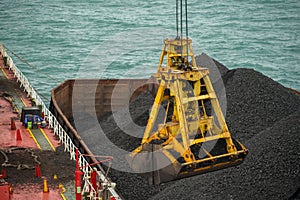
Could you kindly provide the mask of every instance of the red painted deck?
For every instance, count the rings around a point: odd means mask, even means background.
[[[29,132],[22,125],[20,121],[16,119],[16,127],[21,130],[21,134],[25,138],[21,141],[16,141],[15,139],[16,135],[16,131],[12,131],[10,130],[11,122],[10,124],[11,117],[18,117],[19,113],[14,113],[14,110],[9,102],[2,98],[0,98],[0,139],[1,137],[0,143],[0,147],[3,148],[3,147],[16,146],[25,147],[38,148],[34,141],[30,136]],[[16,80],[14,77],[13,72],[4,66],[4,62],[3,61],[2,56],[0,56],[0,67],[2,72],[7,79],[8,77],[8,81],[14,81],[16,84]],[[24,105],[25,106],[31,106],[31,102],[26,93],[22,91],[20,87],[18,92],[17,90],[17,92],[20,98]],[[54,137],[51,130],[44,128],[44,131],[50,140],[54,147],[60,146],[58,142]],[[8,91],[1,91],[0,89],[0,92],[10,92]]]
[[[14,77],[12,72],[4,66],[2,56],[0,53],[0,79],[2,82],[0,83],[0,149],[6,149],[13,146],[29,148],[34,149],[39,149],[37,144],[32,137],[30,133],[22,124],[19,120],[15,120],[16,129],[20,129],[22,140],[17,140],[17,130],[11,130],[11,117],[19,118],[21,110],[20,109],[18,114],[13,107],[11,103],[2,96],[3,93],[17,93],[24,106],[31,106],[30,100],[27,96],[22,90],[19,86]],[[49,193],[43,193],[43,184],[23,184],[13,183],[13,187],[12,200],[24,200],[28,199],[33,200],[51,200],[62,199],[60,193],[60,189],[56,188],[51,188]],[[44,128],[45,133],[54,147],[59,146],[59,142],[55,138],[50,129]],[[4,193],[0,191],[0,199],[4,198]],[[6,83],[10,83],[6,85],[10,87],[5,87]],[[11,88],[10,85],[15,86]]]
[[[40,185],[19,185],[15,187],[12,196],[12,200],[54,200],[58,200],[63,198],[60,195],[60,191],[57,187],[57,189],[51,189],[50,187],[50,191],[47,193],[43,193],[42,188]],[[34,196],[33,194],[34,192]]]
[[[18,129],[20,129],[21,133],[22,140],[17,142],[16,138],[16,134],[17,130],[11,130],[11,117],[15,117],[19,116],[17,114],[12,112],[13,111],[10,103],[2,98],[0,98],[0,139],[1,137],[0,143],[0,147],[3,148],[7,148],[12,146],[16,146],[33,148],[37,148],[37,146],[33,139],[30,136],[30,135],[27,130],[23,127],[21,122],[18,120],[15,121],[16,127]]]

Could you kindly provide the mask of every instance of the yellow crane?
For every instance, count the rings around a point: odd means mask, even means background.
[[[209,77],[209,69],[197,66],[192,46],[192,40],[188,38],[187,15],[187,1],[185,0],[186,26],[186,38],[182,37],[182,19],[183,9],[182,0],[179,5],[178,0],[176,2],[176,15],[177,37],[174,39],[165,39],[159,62],[157,71],[155,75],[159,85],[144,134],[140,146],[131,152],[129,157],[129,161],[133,170],[148,179],[149,184],[157,184],[203,173],[213,171],[240,164],[244,159],[248,151],[241,143],[231,137],[230,133],[227,126],[215,92]],[[181,25],[180,36],[178,29],[178,7],[180,7]],[[164,111],[164,117],[158,117],[158,113]]]

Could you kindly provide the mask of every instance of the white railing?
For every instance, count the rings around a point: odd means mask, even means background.
[[[54,134],[58,136],[60,142],[64,144],[64,150],[70,152],[70,160],[75,160],[75,155],[76,147],[69,136],[65,131],[56,118],[50,111],[37,93],[31,85],[28,80],[21,71],[17,68],[12,59],[7,53],[4,46],[0,43],[0,51],[2,56],[7,58],[7,65],[9,69],[14,73],[14,76],[20,84],[20,87],[24,87],[24,92],[26,92],[28,97],[35,99],[37,105],[42,105],[42,112],[44,113],[45,119],[49,124],[49,128],[52,128],[54,130]],[[89,173],[93,170],[83,155],[79,151],[79,165],[82,169],[84,173]],[[101,181],[111,186],[111,183],[105,176],[101,171],[98,171],[98,175]],[[108,187],[108,189],[111,194],[115,199],[119,200],[121,199],[113,187]]]

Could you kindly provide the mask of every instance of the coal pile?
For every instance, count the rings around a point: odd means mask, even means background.
[[[130,103],[128,110],[121,110],[113,115],[112,114],[103,119],[99,119],[99,123],[104,132],[111,142],[112,142],[119,147],[127,151],[132,151],[140,145],[141,141],[141,137],[143,136],[143,132],[138,132],[140,131],[134,129],[134,124],[143,127],[147,124],[149,114],[149,110],[150,110],[154,100],[154,98],[149,91],[146,91],[138,96],[138,97]],[[129,135],[124,132],[124,128],[126,130],[130,130],[131,133],[137,133],[133,135],[137,136],[136,137]],[[115,120],[117,118],[119,123],[118,125]]]
[[[162,191],[150,199],[262,199],[281,199],[296,198],[296,192],[300,185],[300,175],[299,171],[300,157],[298,150],[300,147],[300,139],[299,135],[300,125],[300,98],[296,94],[269,78],[251,69],[236,69],[225,72],[222,76],[226,90],[227,102],[227,111],[226,120],[233,137],[240,140],[249,150],[249,154],[243,164],[236,167],[202,175],[180,180],[173,183],[165,184]]]
[[[300,142],[299,134],[300,126],[299,122],[300,116],[300,112],[298,111],[280,120],[273,126],[262,131],[244,143],[250,152],[243,164],[236,167],[226,169],[178,181],[175,183],[166,184],[163,191],[151,198],[152,199],[242,199],[288,199],[295,193],[300,184],[299,153],[298,151]],[[287,128],[287,124],[293,125]]]
[[[203,54],[197,57],[198,64],[204,67],[210,68],[212,81],[215,88],[224,88],[220,91],[216,91],[218,96],[222,98],[226,93],[226,120],[231,134],[249,149],[249,154],[241,165],[234,167],[163,184],[159,186],[149,186],[142,178],[135,174],[112,170],[109,175],[117,184],[117,190],[124,199],[194,199],[293,199],[299,198],[300,178],[300,154],[298,150],[300,146],[299,132],[300,128],[300,96],[253,69],[240,69],[228,70],[225,66]],[[101,127],[109,133],[111,141],[127,150],[132,150],[140,143],[140,139],[129,136],[119,129],[112,116],[100,120]],[[150,108],[153,98],[150,94],[145,93],[130,104],[131,113],[134,123],[142,125],[146,123],[148,113],[144,111]],[[91,145],[83,138],[89,147],[95,146],[96,142],[90,140]],[[127,126],[132,127],[131,121]],[[91,134],[85,137],[93,137]],[[123,123],[127,123],[126,118]]]
[[[228,102],[226,119],[232,134],[234,137],[242,141],[248,140],[256,134],[269,127],[272,127],[275,123],[288,116],[299,109],[299,97],[283,86],[269,78],[251,69],[238,69],[234,70],[231,70],[222,77],[226,85],[226,90],[227,102]],[[292,125],[286,125],[291,127]]]
[[[155,97],[148,91],[140,94],[140,95],[128,105],[129,109],[121,110],[102,119],[99,119],[99,123],[102,129],[107,137],[112,142],[118,147],[130,152],[139,146],[140,146],[144,131],[144,128],[142,130],[138,130],[134,124],[141,126],[139,127],[145,127],[147,123],[149,114],[151,108]],[[120,171],[111,168],[109,175],[112,181],[117,183],[117,192],[121,195],[123,199],[149,199],[160,191],[160,186],[149,186],[145,179],[144,179],[138,174]],[[96,145],[92,144],[92,140],[87,138],[93,137],[93,141],[100,136],[98,134],[88,137],[86,132],[83,136],[85,143],[89,142],[89,148],[92,149],[92,152],[103,152],[103,149],[100,150]],[[134,133],[135,137],[127,134],[124,129],[128,131],[129,129],[131,134]],[[164,113],[159,113],[158,116],[159,116]],[[123,128],[118,127],[121,125]],[[117,120],[120,123],[116,123]]]

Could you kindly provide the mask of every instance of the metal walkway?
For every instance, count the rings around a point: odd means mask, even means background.
[[[27,129],[29,133],[30,133],[37,145],[41,150],[46,150],[55,151],[55,149],[51,142],[43,130],[44,129],[38,128],[40,129]]]

